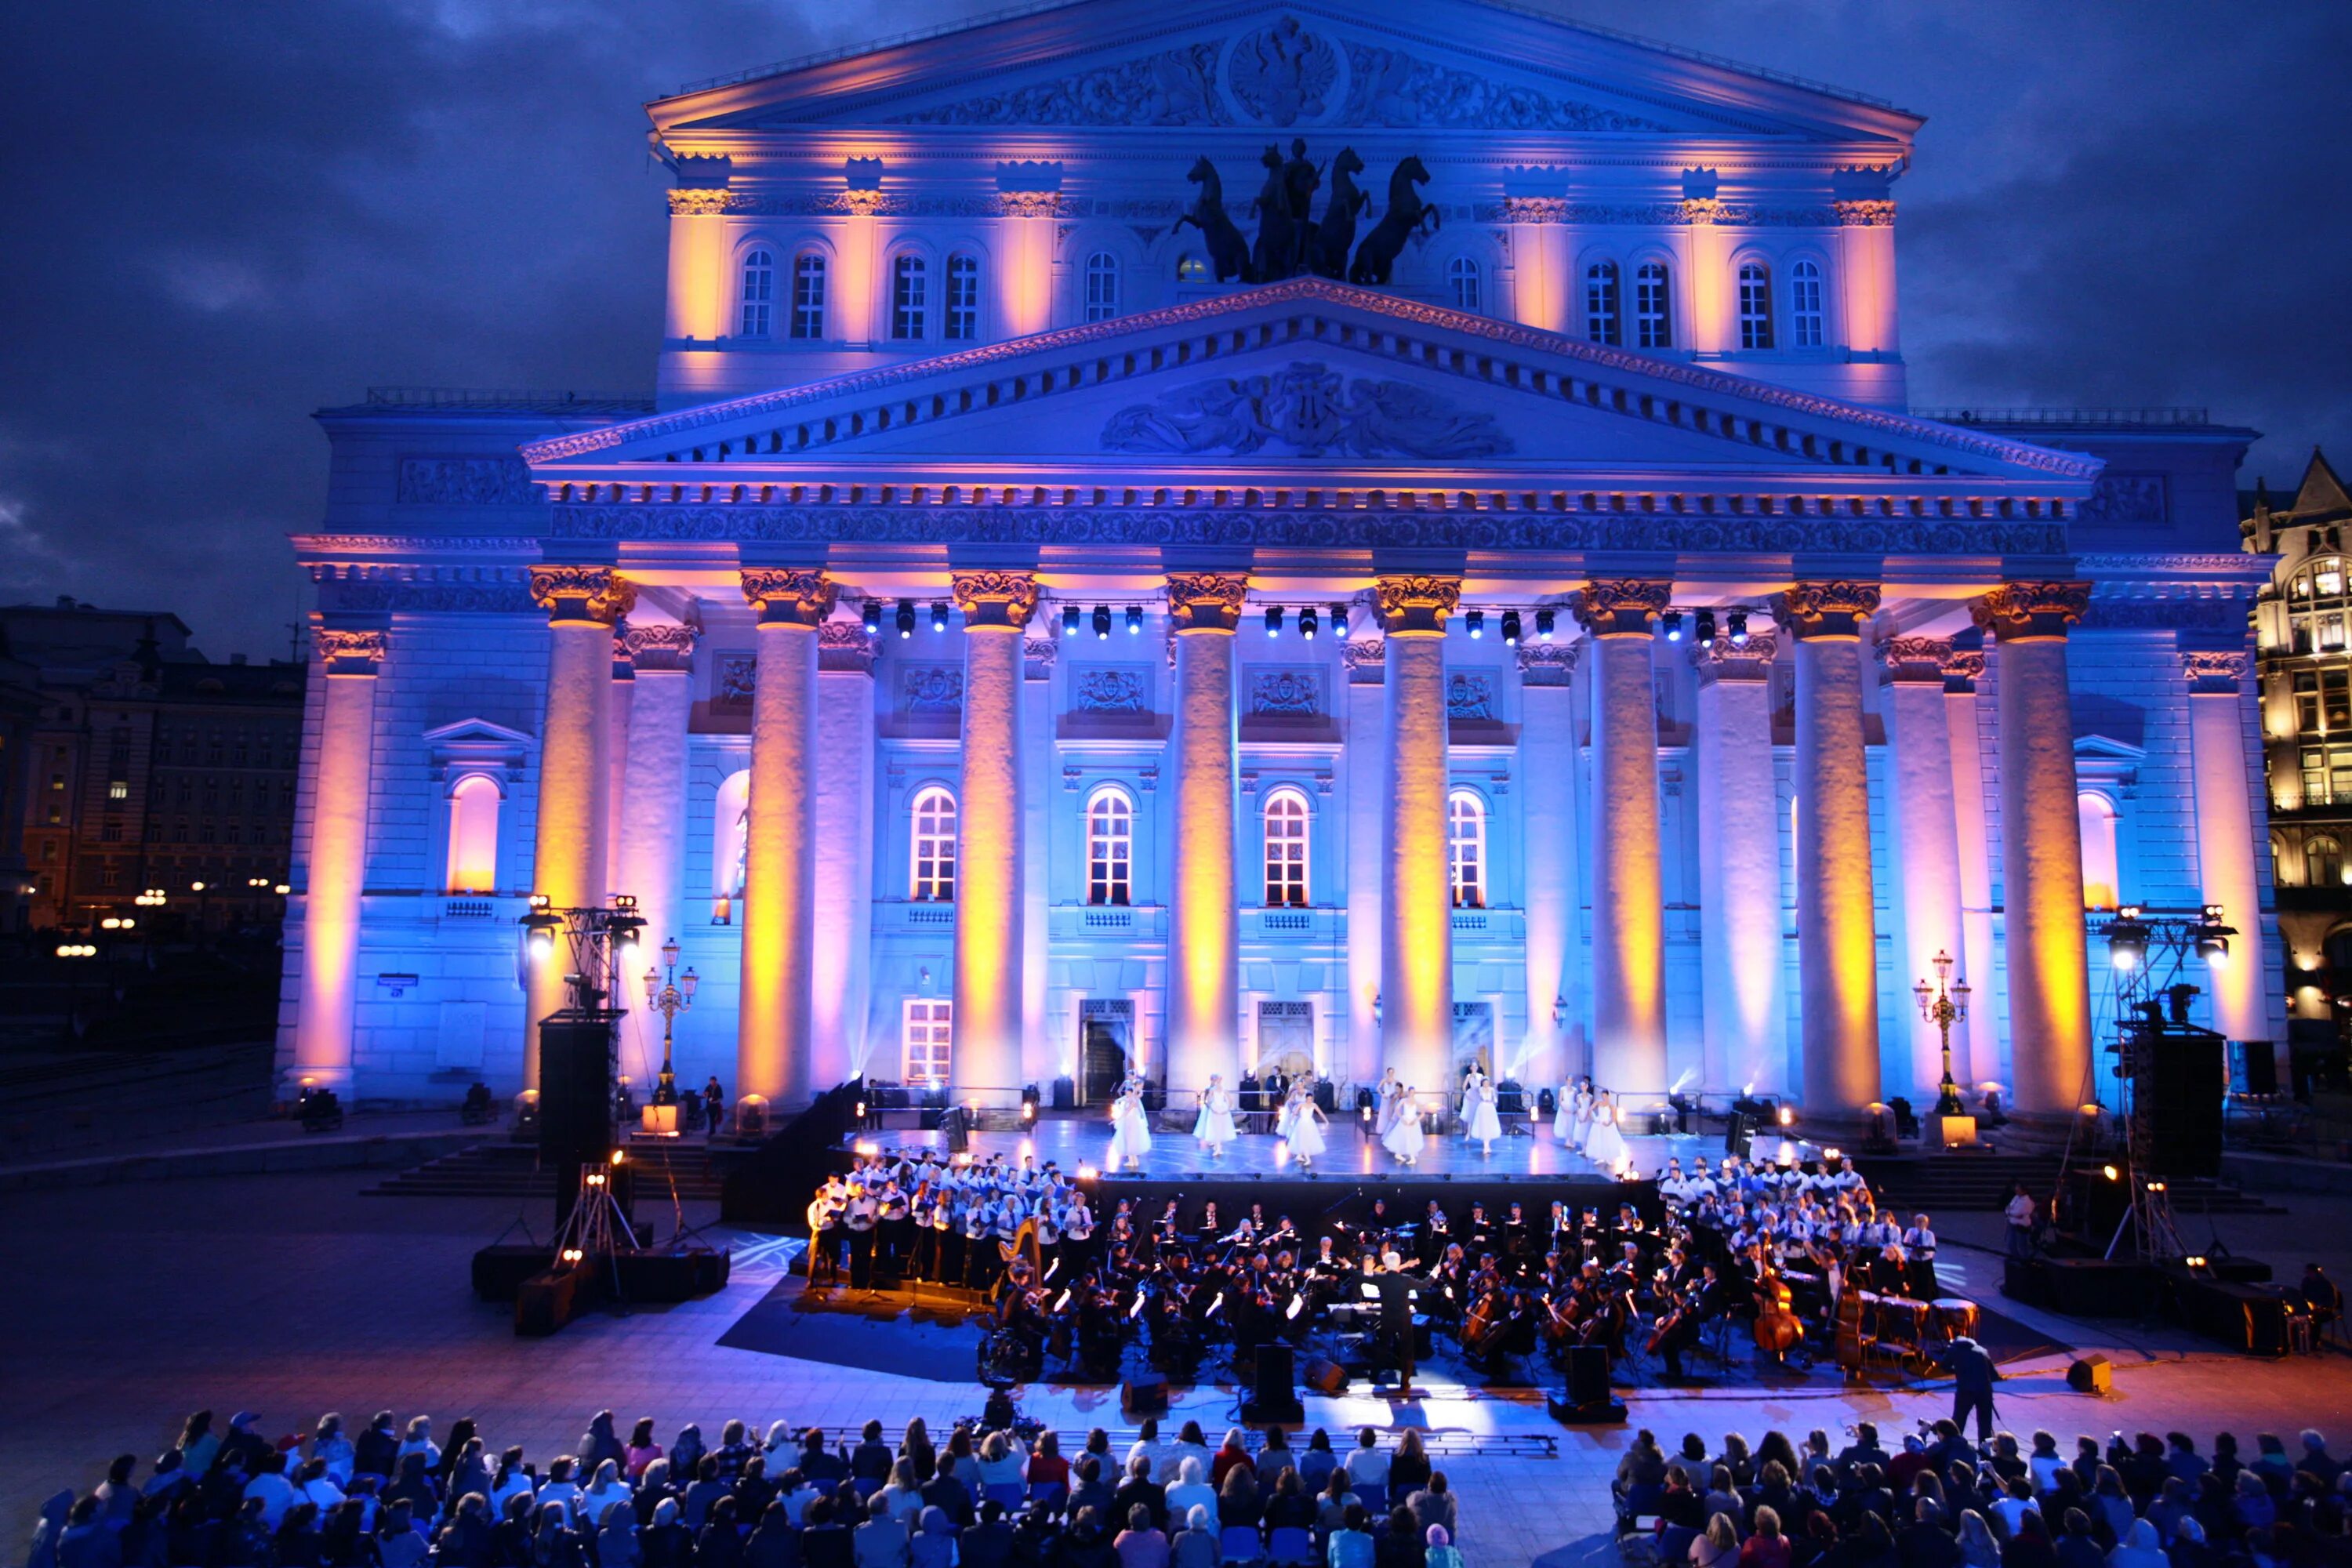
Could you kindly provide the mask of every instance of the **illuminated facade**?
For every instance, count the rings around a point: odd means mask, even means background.
[[[1533,1085],[1589,1069],[1626,1093],[1755,1088],[1843,1109],[1933,1084],[1937,1044],[1908,988],[1947,950],[1979,996],[1958,1069],[2038,1110],[2074,1105],[2092,1047],[2080,826],[2088,793],[2113,798],[2116,896],[2156,906],[2222,902],[2252,931],[2270,900],[2244,615],[2263,572],[2234,550],[2230,475],[2246,432],[2095,426],[2021,431],[1910,416],[1896,328],[1893,187],[1921,122],[1874,100],[1463,0],[1346,9],[1231,4],[1171,18],[1131,0],[1090,1],[704,85],[653,105],[656,146],[676,178],[657,405],[394,396],[322,415],[336,454],[326,525],[295,542],[319,584],[320,643],[286,1008],[287,1063],[390,1099],[534,1070],[512,923],[526,896],[630,894],[703,977],[678,1069],[790,1101],[858,1069],[995,1100],[1066,1077],[1086,1096],[1131,1060],[1185,1094],[1216,1072],[1276,1060],[1366,1082],[1389,1063],[1433,1091],[1471,1054]],[[1298,142],[1319,185],[1297,253],[1326,261],[1359,187],[1357,275],[1221,282],[1241,261],[1248,208]],[[2283,1035],[2276,955],[2252,935],[2205,1005],[2240,1038]],[[633,1017],[628,1070],[652,1066]]]

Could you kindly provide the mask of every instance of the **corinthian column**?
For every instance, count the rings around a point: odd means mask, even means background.
[[[1203,1088],[1213,1073],[1238,1081],[1238,894],[1236,881],[1234,641],[1247,585],[1246,574],[1171,571],[1166,582],[1176,653],[1174,727],[1175,826],[1168,992],[1168,1064],[1171,1087]]]
[[[1447,1084],[1452,1053],[1452,903],[1446,834],[1449,738],[1444,668],[1445,624],[1459,599],[1459,578],[1415,574],[1376,578],[1379,616],[1385,634],[1385,710],[1388,767],[1382,830],[1381,1042],[1383,1061],[1415,1088],[1429,1091]]]
[[[649,952],[681,934],[688,732],[692,696],[691,662],[698,632],[694,626],[663,625],[631,626],[623,636],[635,674],[628,686],[631,710],[614,888],[636,898]]]
[[[1592,721],[1593,1072],[1600,1084],[1622,1095],[1663,1092],[1666,1088],[1662,869],[1656,763],[1657,733],[1653,668],[1653,625],[1670,601],[1671,584],[1661,581],[1590,581],[1581,591],[1575,614],[1592,639]]]
[[[1809,1110],[1852,1110],[1877,1100],[1880,1089],[1877,980],[1868,788],[1863,720],[1861,631],[1880,603],[1880,588],[1873,584],[1839,581],[1796,584],[1776,599],[1776,617],[1797,643],[1795,706],[1796,876],[1803,1095]]]
[[[541,754],[533,888],[558,910],[602,905],[604,806],[609,786],[605,757],[614,627],[635,605],[635,586],[606,566],[552,564],[530,568],[532,598],[550,614],[551,638]],[[533,965],[527,998],[524,1074],[526,1088],[539,1085],[540,1022],[568,1004],[564,963],[550,959]]]
[[[1882,707],[1892,760],[1889,777],[1890,863],[1898,884],[1902,960],[1895,978],[1901,986],[1936,978],[1935,959],[1941,952],[1955,960],[1954,978],[1974,978],[1962,916],[1962,875],[1945,668],[1955,651],[1948,638],[1897,637],[1883,645]],[[1914,1097],[1933,1089],[1941,1078],[1941,1031],[1912,1009],[1906,1009],[1907,1044],[1887,1064],[1902,1091]],[[1964,1030],[1954,1052],[1955,1079],[1964,1087],[1971,1080]]]
[[[2189,688],[2189,738],[2195,788],[2197,838],[2202,902],[2220,908],[2222,923],[2237,928],[2227,958],[2208,965],[2216,1028],[2234,1040],[2261,1042],[2273,1037],[2267,1020],[2263,927],[2254,858],[2256,839],[2250,780],[2249,708],[2243,680],[2248,660],[2242,651],[2184,651],[2181,656]]]
[[[818,626],[817,720],[812,1023],[814,1047],[811,1089],[821,1092],[862,1071],[866,1059],[872,915],[874,697],[875,639],[857,620],[826,620]]]
[[[385,631],[321,626],[313,631],[324,686],[301,906],[301,969],[293,1067],[297,1075],[349,1098],[352,1089],[356,978],[365,871],[377,678],[388,640]]]
[[[1702,971],[1703,1089],[1777,1094],[1786,1091],[1781,998],[1783,952],[1779,823],[1771,729],[1769,677],[1779,644],[1770,633],[1754,633],[1739,647],[1719,637],[1711,647],[1694,646],[1689,656],[1698,676],[1696,726]]]
[[[1972,630],[1958,640],[1944,667],[1947,726],[1952,762],[1952,784],[1958,845],[1963,949],[1955,950],[1956,956],[1970,959],[1990,974],[1995,947],[1992,926],[1990,867],[1983,760],[1979,724],[1977,683],[1986,669],[1980,633]],[[1966,1044],[1956,1035],[1955,1076],[1967,1085],[2002,1079],[2000,1043],[2003,1015],[1993,987],[1979,986],[1968,1017],[1960,1026]]]
[[[1522,795],[1527,1033],[1511,1075],[1532,1086],[1559,1085],[1570,1073],[1570,1019],[1581,1019],[1582,1010],[1568,958],[1576,934],[1580,884],[1577,872],[1576,807],[1577,735],[1572,705],[1572,682],[1582,643],[1523,642],[1517,651],[1521,678],[1520,774],[1536,784]],[[1578,1068],[1583,1059],[1580,1048],[1573,1053]]]
[[[987,570],[955,573],[951,586],[966,631],[956,890],[951,1089],[958,1099],[1006,1106],[1018,1099],[1022,1064],[1024,921],[1020,710],[1024,662],[1024,629],[1035,610],[1039,587],[1033,573]]]
[[[2006,947],[2015,1104],[2027,1111],[2061,1112],[2075,1107],[2084,1092],[2090,1057],[2090,1027],[2079,823],[2065,639],[2088,605],[2089,584],[2073,582],[2005,584],[1977,603],[1973,616],[1997,639],[1997,711]]]
[[[822,569],[746,567],[740,572],[743,593],[758,616],[749,797],[747,803],[738,1058],[739,1095],[759,1094],[784,1107],[797,1107],[811,1098],[814,1040],[813,1021],[815,933],[817,752],[817,626],[830,615],[837,586]]]

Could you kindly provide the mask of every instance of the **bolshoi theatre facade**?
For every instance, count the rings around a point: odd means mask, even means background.
[[[1389,1065],[1433,1098],[1471,1058],[1533,1089],[1586,1072],[1626,1095],[1769,1093],[1825,1111],[1935,1095],[1940,1041],[1913,997],[1942,953],[1974,992],[1953,1070],[2032,1112],[2075,1106],[2107,1027],[2091,909],[2219,909],[2238,932],[2227,959],[2193,964],[2194,1016],[2242,1042],[2285,1036],[2246,613],[2265,573],[2237,549],[2232,470],[2251,434],[2187,417],[1911,413],[1896,310],[1897,185],[1923,122],[1867,97],[1474,0],[1192,6],[1083,0],[706,83],[648,106],[671,182],[666,323],[652,400],[387,393],[320,416],[333,452],[324,521],[293,542],[318,591],[279,1050],[285,1070],[375,1100],[535,1083],[534,1020],[561,1004],[561,977],[518,959],[530,895],[567,908],[632,897],[647,924],[622,1001],[622,1069],[643,1083],[662,1049],[639,975],[671,939],[700,984],[676,1032],[678,1079],[789,1104],[857,1072],[1003,1104],[1029,1084],[1094,1099],[1130,1066],[1181,1096],[1256,1064],[1369,1084]]]

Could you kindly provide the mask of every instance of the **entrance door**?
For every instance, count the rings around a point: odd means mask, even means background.
[[[1277,1069],[1286,1080],[1315,1070],[1312,1003],[1267,1001],[1259,1003],[1257,1070],[1261,1077]]]
[[[1485,1002],[1458,1002],[1454,1005],[1454,1045],[1453,1075],[1448,1091],[1458,1100],[1465,1072],[1474,1064],[1490,1078],[1494,1077],[1494,1027],[1492,1005]]]
[[[1105,1104],[1115,1098],[1127,1071],[1129,1036],[1127,1021],[1108,1016],[1089,1016],[1085,1019],[1082,1060],[1081,1102],[1087,1105]]]

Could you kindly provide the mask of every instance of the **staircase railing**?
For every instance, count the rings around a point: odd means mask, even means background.
[[[854,1125],[856,1105],[866,1091],[863,1078],[849,1080],[819,1096],[809,1107],[769,1136],[747,1157],[734,1163],[724,1179],[719,1216],[728,1223],[804,1227],[808,1200],[834,1161],[837,1145]]]

